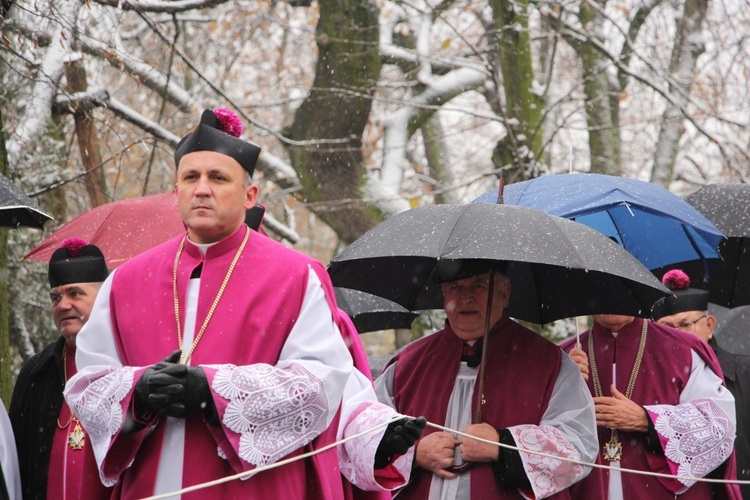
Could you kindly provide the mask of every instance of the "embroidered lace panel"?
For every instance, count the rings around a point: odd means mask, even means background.
[[[554,458],[520,452],[522,461],[533,490],[537,498],[543,498],[549,496],[566,488],[582,477],[584,472],[582,466]],[[558,429],[550,425],[542,424],[538,426],[532,425],[520,425],[509,428],[519,448],[576,460],[580,460],[580,456],[576,449],[569,443]]]
[[[71,387],[66,393],[66,399],[70,407],[82,422],[89,436],[93,451],[99,465],[103,461],[112,439],[119,431],[123,423],[124,410],[120,404],[128,394],[133,385],[135,368],[125,367],[118,369],[102,369],[86,373],[79,373]],[[102,477],[105,486],[113,486],[118,478],[113,479]]]
[[[328,400],[323,382],[299,364],[293,363],[283,370],[266,364],[257,364],[239,367],[232,365],[219,365],[212,386],[215,392],[229,401],[223,417],[223,424],[233,432],[240,434],[239,456],[250,464],[260,466],[272,463],[310,442],[325,429],[328,412]]]
[[[366,491],[383,490],[375,479],[373,466],[377,449],[385,431],[385,427],[381,427],[376,430],[365,435],[347,442],[337,448],[338,458],[342,473],[352,484]],[[389,407],[378,403],[362,402],[366,407],[347,423],[343,434],[344,438],[370,429],[392,418],[396,412]],[[404,457],[413,455],[413,446]],[[408,466],[406,471],[400,471],[408,473]],[[411,458],[407,463],[411,464]]]
[[[656,431],[669,440],[664,450],[666,458],[678,465],[677,476],[704,477],[727,459],[731,453],[734,439],[734,427],[726,414],[716,403],[709,399],[697,399],[688,403],[675,406],[662,405],[648,406],[648,410],[659,415],[654,423]],[[688,487],[696,481],[679,480]]]

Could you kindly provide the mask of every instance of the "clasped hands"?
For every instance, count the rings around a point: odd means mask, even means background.
[[[596,422],[598,426],[633,432],[648,432],[648,421],[645,409],[626,397],[626,395],[620,392],[613,384],[611,388],[612,397],[601,396],[593,398],[595,404]],[[583,377],[587,382],[589,377],[589,366],[587,354],[581,349],[577,347],[571,350],[569,354],[578,367]]]
[[[138,413],[152,412],[164,416],[183,418],[193,409],[201,409],[207,418],[215,413],[215,409],[206,377],[204,371],[198,367],[192,367],[178,363],[182,351],[178,350],[171,353],[168,357],[146,370],[136,384],[134,391],[136,409]]]
[[[455,448],[460,446],[460,455],[462,460],[466,462],[488,462],[497,461],[499,456],[499,446],[486,443],[463,436],[457,439],[454,435],[448,432],[442,431],[430,434],[421,439],[417,447],[415,460],[421,468],[428,470],[441,477],[448,479],[456,478],[458,474],[448,470],[454,463]],[[467,425],[461,432],[495,443],[499,443],[499,432],[490,425],[485,423]]]

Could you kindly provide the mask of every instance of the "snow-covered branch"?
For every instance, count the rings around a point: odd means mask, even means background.
[[[171,1],[149,0],[95,0],[98,4],[117,8],[123,10],[132,10],[144,12],[175,13],[191,10],[209,8],[223,3],[227,0],[179,0]]]
[[[386,190],[393,194],[398,193],[405,168],[405,156],[408,140],[421,122],[434,114],[435,109],[427,109],[421,106],[441,104],[449,101],[459,94],[478,87],[483,84],[488,77],[487,72],[468,69],[460,69],[435,79],[425,91],[406,102],[404,107],[391,115],[385,122],[383,163],[381,170],[381,180]]]
[[[266,213],[263,220],[263,226],[275,234],[287,240],[293,244],[297,243],[300,239],[299,234],[290,228],[281,223],[270,214]]]
[[[189,93],[169,79],[155,68],[138,60],[130,54],[116,47],[112,47],[100,41],[84,35],[81,39],[81,47],[84,52],[108,61],[112,66],[123,69],[137,78],[142,83],[161,95],[184,112],[189,113],[196,103],[194,98]]]
[[[24,151],[34,151],[31,146],[39,135],[45,130],[52,111],[52,103],[57,92],[58,84],[63,74],[66,57],[72,50],[71,44],[73,39],[78,14],[82,4],[79,0],[70,0],[58,3],[56,15],[50,17],[52,23],[52,31],[51,42],[40,65],[33,89],[22,118],[14,134],[10,136],[7,145],[9,164],[15,166],[21,164],[21,157]]]

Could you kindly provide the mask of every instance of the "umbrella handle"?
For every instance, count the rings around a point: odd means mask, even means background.
[[[463,463],[450,466],[444,469],[450,472],[457,474],[461,474],[470,470],[473,466],[475,462],[463,462]]]
[[[475,394],[475,405],[473,415],[473,423],[482,423],[482,407],[484,396],[484,383],[488,342],[492,309],[492,301],[494,293],[495,277],[495,271],[491,271],[488,286],[488,294],[486,308],[483,342],[481,357],[479,368],[477,390],[478,394]]]

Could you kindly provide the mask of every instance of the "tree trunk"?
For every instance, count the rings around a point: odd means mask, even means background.
[[[543,103],[539,96],[534,91],[535,74],[532,65],[532,56],[528,23],[528,0],[513,1],[507,0],[492,0],[492,5],[498,59],[505,96],[506,117],[512,123],[516,123],[508,133],[515,135],[515,141],[502,141],[498,145],[493,159],[499,167],[510,165],[523,166],[530,162],[540,162],[543,143],[542,117]]]
[[[359,199],[366,174],[361,147],[363,134],[370,112],[372,100],[380,71],[378,9],[371,0],[321,0],[316,35],[318,54],[314,83],[308,96],[295,114],[294,123],[285,131],[287,136],[297,141],[318,141],[317,145],[286,145],[292,164],[302,184],[307,202],[321,202],[342,199]],[[316,214],[330,226],[342,240],[349,243],[380,221],[381,215],[374,207],[356,204],[344,211],[316,210]],[[339,143],[319,143],[324,139],[343,141]]]
[[[448,156],[445,145],[444,138],[444,131],[438,114],[434,114],[420,128],[422,134],[427,162],[430,170],[429,177],[435,180],[435,185],[439,188],[449,187],[454,185],[454,180],[450,169],[446,162]],[[453,191],[439,191],[435,196],[435,203],[440,204],[456,204],[460,202]]]
[[[655,158],[650,181],[667,188],[673,179],[675,163],[679,145],[679,141],[685,130],[683,123],[685,111],[684,107],[687,103],[694,77],[697,59],[704,51],[702,28],[708,5],[708,0],[686,0],[684,10],[677,20],[677,30],[669,70],[669,92],[673,99],[667,106],[661,117],[661,126],[655,149]]]
[[[97,136],[90,110],[84,107],[80,107],[73,112],[75,124],[75,129],[78,140],[79,149],[83,165],[88,174],[83,178],[91,204],[92,208],[107,203],[105,176],[100,164],[102,163]],[[70,92],[83,92],[87,90],[86,70],[81,60],[66,64],[65,73]]]
[[[615,122],[618,118],[618,109],[613,109],[613,105],[619,107],[618,98],[613,99],[608,76],[606,69],[610,62],[604,59],[593,43],[586,42],[581,45],[580,52],[584,91],[585,109],[587,118],[590,152],[591,172],[612,175],[619,175],[621,171],[619,123]],[[592,27],[588,30],[590,37],[598,37],[602,30],[603,19],[601,14],[587,3],[582,3],[579,13],[581,25]]]
[[[9,305],[8,282],[8,229],[0,227],[0,396],[7,409],[12,393],[11,366],[9,331],[9,320],[8,311]],[[9,176],[9,167],[4,135],[2,113],[2,107],[0,107],[0,174]]]

